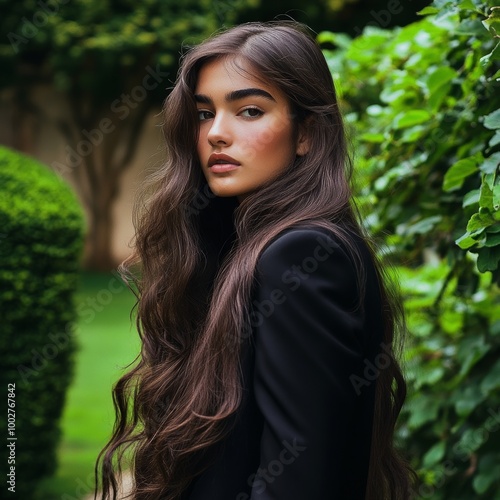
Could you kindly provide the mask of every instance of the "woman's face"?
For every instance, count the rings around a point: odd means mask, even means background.
[[[237,196],[240,200],[274,178],[294,161],[295,156],[305,154],[308,144],[301,136],[295,141],[288,100],[280,90],[252,76],[252,69],[245,61],[238,60],[238,66],[244,70],[240,70],[234,65],[234,60],[225,58],[211,61],[201,67],[195,92],[200,123],[197,150],[203,172],[213,193],[219,197]]]

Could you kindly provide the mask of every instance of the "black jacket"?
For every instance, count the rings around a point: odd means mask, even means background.
[[[307,227],[287,229],[271,242],[262,253],[257,265],[252,305],[252,332],[242,347],[242,377],[245,395],[231,432],[216,450],[210,467],[192,483],[184,498],[191,500],[364,500],[369,458],[375,387],[379,368],[383,369],[381,304],[378,283],[370,254],[359,238],[352,236],[359,251],[366,279],[364,297],[361,301],[357,275],[353,260],[339,239],[326,229]]]

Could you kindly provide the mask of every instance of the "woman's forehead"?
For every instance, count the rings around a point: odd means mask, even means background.
[[[212,78],[217,77],[218,80],[225,83],[231,81],[254,86],[268,88],[279,94],[282,94],[277,85],[262,76],[261,72],[254,63],[247,58],[241,55],[225,55],[207,60],[201,66],[198,72],[196,85],[197,89],[202,81],[207,82],[207,74],[209,72]],[[213,70],[208,72],[207,69]]]

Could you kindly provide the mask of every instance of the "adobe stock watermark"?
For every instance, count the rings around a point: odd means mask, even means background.
[[[121,277],[118,272],[112,270],[111,274],[114,276],[109,281],[106,287],[99,290],[95,296],[89,296],[82,302],[78,304],[76,310],[78,315],[82,317],[83,322],[87,324],[93,321],[96,317],[96,313],[100,312],[113,301],[114,296],[120,293],[126,289]]]
[[[25,45],[39,33],[42,28],[46,26],[50,17],[58,13],[60,9],[60,4],[63,5],[69,2],[69,0],[46,0],[48,1],[39,0],[35,3],[40,8],[34,12],[30,19],[25,16],[21,18],[22,24],[18,33],[10,32],[6,35],[13,50],[17,55],[20,45]]]
[[[256,473],[251,474],[247,480],[247,484],[252,487],[253,491],[258,494],[262,494],[266,490],[268,485],[274,482],[284,471],[285,467],[295,462],[302,452],[303,453],[308,447],[299,445],[295,437],[291,445],[286,439],[282,441],[283,448],[281,450],[278,457],[276,459],[272,460],[263,468],[259,467]],[[244,492],[237,493],[236,500],[249,500],[250,496]]]
[[[220,23],[223,24],[227,19],[227,14],[234,12],[235,8],[235,1],[229,1],[213,0],[213,8],[218,18]]]
[[[202,190],[199,191],[190,203],[186,208],[186,212],[187,216],[197,216],[203,210],[207,208],[211,200],[215,198],[216,196],[211,190],[208,184],[205,184]]]
[[[274,312],[277,306],[283,304],[287,299],[286,291],[294,292],[300,288],[304,281],[308,279],[319,267],[320,263],[325,261],[334,253],[338,246],[334,241],[324,236],[319,236],[315,238],[318,243],[315,247],[311,255],[304,257],[300,263],[294,264],[284,271],[281,276],[281,282],[285,287],[276,287],[270,292],[268,297],[261,300],[253,299],[249,321],[245,324],[240,337],[241,341],[251,336],[253,328],[261,326],[265,318],[269,318]]]
[[[374,358],[373,362],[366,358],[363,361],[364,364],[363,377],[356,374],[351,374],[349,379],[357,395],[360,395],[363,387],[369,387],[379,376],[382,371],[388,368],[391,364],[392,357],[391,344],[382,342],[380,345],[381,350]]]
[[[101,120],[96,128],[90,130],[82,129],[81,134],[84,138],[79,141],[73,149],[68,143],[65,147],[67,160],[67,164],[55,161],[50,164],[54,170],[60,174],[64,175],[70,172],[81,164],[84,158],[90,155],[103,141],[105,136],[108,135],[116,130],[116,125],[111,118],[106,117]],[[148,65],[145,69],[145,74],[140,85],[133,87],[129,93],[123,93],[111,103],[110,110],[119,121],[125,120],[129,115],[141,102],[145,100],[149,92],[157,88],[170,73],[161,71],[159,63],[155,69]]]
[[[495,412],[492,408],[488,408],[489,417],[483,425],[466,436],[467,438],[457,443],[453,447],[453,452],[462,460],[467,460],[470,455],[482,444],[486,442],[489,438],[491,433],[497,432],[500,428],[500,408]]]
[[[21,383],[25,385],[29,383],[31,377],[37,376],[48,366],[49,362],[55,359],[59,354],[67,348],[72,338],[78,336],[79,332],[76,324],[71,322],[66,324],[63,331],[51,332],[47,334],[47,341],[41,348],[35,349],[31,349],[31,359],[29,365],[21,364],[17,365],[17,370],[21,378]],[[82,321],[87,324],[91,322],[95,319],[96,313],[101,312],[104,308],[112,302],[114,296],[126,289],[118,273],[114,271],[113,276],[109,281],[107,287],[102,289],[94,296],[88,297],[76,307],[77,314],[82,317]]]
[[[21,378],[21,384],[27,385],[31,377],[37,376],[48,366],[49,362],[55,358],[63,351],[67,348],[71,338],[76,337],[78,333],[77,328],[72,323],[67,323],[64,330],[54,333],[52,332],[47,335],[48,340],[40,349],[31,349],[32,356],[30,366],[19,364],[17,370]]]
[[[374,10],[370,10],[370,16],[372,17],[373,21],[368,22],[365,26],[371,26],[381,28],[385,28],[391,23],[393,16],[397,15],[403,12],[404,8],[400,0],[389,0],[387,4],[386,9],[382,9],[378,11]],[[363,33],[363,29],[358,26],[354,27],[354,30],[357,37]]]
[[[457,472],[457,468],[452,460],[447,460],[441,464],[438,468],[434,470],[434,478],[435,482],[431,485],[427,484],[420,484],[417,490],[413,489],[412,491],[413,495],[412,498],[428,498],[434,495],[437,489],[441,488],[446,483],[447,479]]]
[[[451,450],[457,455],[460,461],[466,462],[476,450],[490,438],[491,433],[497,432],[500,428],[500,407],[495,412],[492,408],[488,408],[489,417],[486,421],[480,428],[476,429],[464,439],[455,444]],[[438,468],[433,471],[434,476],[434,480],[433,484],[423,484],[419,485],[418,490],[413,492],[421,498],[427,498],[432,497],[439,488],[443,487],[449,478],[455,474],[458,470],[455,462],[451,460],[445,460]]]
[[[60,500],[93,500],[95,498],[102,498],[102,493],[98,493],[96,497],[94,496],[95,488],[95,480],[94,473],[90,473],[85,480],[79,477],[74,479],[76,486],[73,495],[65,493],[60,496]],[[117,477],[118,487],[118,493],[117,498],[123,500],[130,498],[133,485],[133,480],[131,472],[129,470],[125,470]]]
[[[77,500],[87,498],[92,494],[92,498],[94,498],[93,494],[95,489],[94,486],[94,473],[89,473],[86,479],[83,479],[79,477],[74,479],[74,481],[76,484],[74,495],[71,495],[67,493],[62,494],[60,498],[62,500]]]

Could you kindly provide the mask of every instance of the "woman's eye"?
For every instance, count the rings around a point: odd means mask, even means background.
[[[250,118],[254,118],[262,115],[263,113],[260,109],[256,108],[247,108],[241,112],[241,115],[244,117]]]
[[[203,121],[212,118],[213,114],[209,111],[205,110],[198,110],[198,117],[200,121]]]

